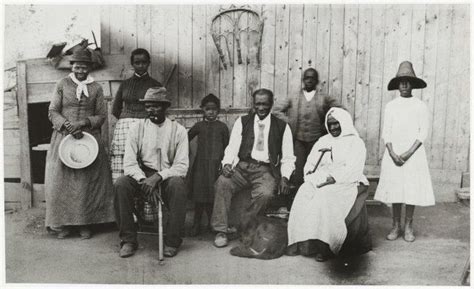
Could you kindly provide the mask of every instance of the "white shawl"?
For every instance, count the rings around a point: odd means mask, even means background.
[[[86,97],[89,97],[88,89],[87,88],[87,84],[94,82],[94,80],[89,74],[87,77],[84,81],[79,81],[76,77],[74,73],[70,73],[69,76],[73,81],[73,82],[77,84],[76,93],[76,97],[80,102],[80,99],[83,92]]]

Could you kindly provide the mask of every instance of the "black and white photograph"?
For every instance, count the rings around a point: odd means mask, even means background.
[[[3,91],[3,193],[0,198],[4,230],[1,234],[3,286],[132,285],[337,285],[470,286],[470,160],[471,2],[389,2],[385,1],[281,2],[103,2],[3,2]]]

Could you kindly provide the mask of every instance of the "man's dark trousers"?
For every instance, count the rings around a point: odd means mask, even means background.
[[[269,201],[274,195],[278,188],[278,180],[272,175],[272,171],[269,164],[261,164],[244,161],[240,161],[235,168],[231,177],[219,176],[215,184],[215,195],[213,211],[211,219],[211,224],[214,231],[228,233],[228,215],[230,211],[232,198],[234,194],[242,192],[243,189],[248,188],[251,190],[251,201],[246,210],[251,213],[251,218],[264,211]]]
[[[128,176],[120,176],[114,184],[114,190],[115,198],[114,203],[116,219],[119,229],[119,236],[123,243],[131,243],[137,246],[137,228],[134,222],[133,214],[134,210],[134,197],[138,197],[143,196],[140,186],[136,180]],[[164,241],[165,245],[177,248],[181,245],[182,241],[180,234],[183,231],[186,211],[186,203],[187,189],[183,177],[172,177],[162,182],[162,198],[169,210],[170,214],[167,226],[165,230],[166,234]]]
[[[294,152],[296,157],[295,168],[295,172],[291,179],[292,183],[298,187],[304,182],[304,168],[307,158],[311,151],[314,144],[315,144],[316,140],[314,141],[307,142],[295,139],[294,144]]]

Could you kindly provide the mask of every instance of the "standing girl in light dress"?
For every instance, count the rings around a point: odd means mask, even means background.
[[[429,121],[428,109],[425,103],[411,94],[412,89],[425,88],[426,84],[423,80],[416,77],[411,63],[406,61],[401,63],[397,75],[389,82],[388,90],[400,90],[400,96],[392,100],[386,105],[382,136],[386,145],[386,149],[382,160],[380,180],[374,199],[392,204],[393,227],[387,236],[387,240],[395,240],[402,234],[401,223],[401,206],[405,203],[406,214],[405,219],[404,240],[412,243],[415,239],[412,225],[415,206],[430,206],[435,204],[431,180],[425,149],[423,144],[428,133]]]

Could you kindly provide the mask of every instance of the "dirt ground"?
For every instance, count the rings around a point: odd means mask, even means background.
[[[239,258],[229,255],[229,249],[238,241],[232,241],[229,247],[220,250],[212,245],[213,235],[208,233],[196,238],[186,238],[178,255],[165,261],[165,265],[159,265],[157,258],[157,236],[139,235],[140,249],[134,257],[123,259],[118,256],[119,246],[118,233],[113,225],[97,226],[93,239],[81,240],[76,236],[61,241],[44,230],[44,209],[38,208],[21,212],[7,213],[5,217],[6,241],[6,283],[90,283],[105,284],[254,284],[377,285],[460,285],[462,272],[470,252],[469,227],[469,207],[460,203],[440,203],[433,207],[416,209],[414,226],[417,239],[413,244],[400,239],[390,242],[383,239],[391,224],[390,209],[382,205],[369,206],[369,215],[373,244],[373,250],[365,255],[350,259],[333,259],[324,263],[318,263],[313,258],[298,256],[292,257],[286,256],[270,261]],[[186,218],[189,226],[191,214]]]

